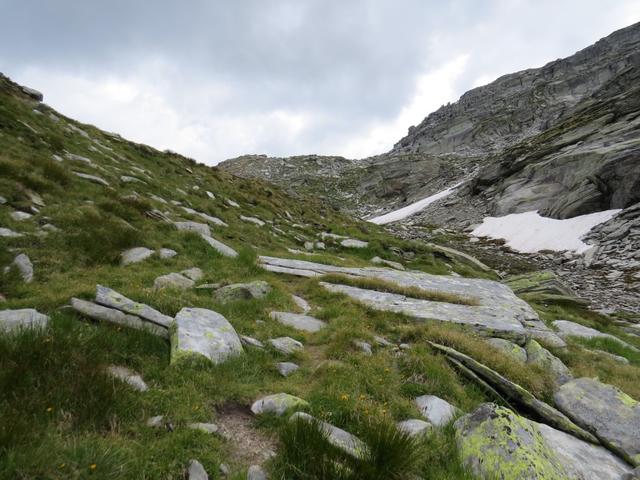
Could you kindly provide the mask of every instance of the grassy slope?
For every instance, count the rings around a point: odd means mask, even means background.
[[[326,293],[314,279],[299,279],[268,273],[255,266],[256,254],[290,255],[285,248],[300,248],[300,236],[312,238],[320,231],[332,231],[370,240],[370,248],[352,251],[333,246],[316,260],[363,266],[374,254],[394,260],[390,246],[417,253],[406,266],[438,274],[453,271],[469,276],[487,276],[468,265],[459,264],[431,252],[428,248],[389,237],[380,228],[346,218],[312,201],[292,200],[274,187],[256,181],[242,180],[176,155],[166,154],[107,135],[94,127],[79,124],[58,115],[55,122],[44,107],[42,116],[32,111],[36,104],[19,95],[15,87],[0,79],[0,193],[13,208],[28,208],[28,189],[40,193],[46,205],[34,218],[19,223],[10,219],[8,206],[0,206],[0,225],[30,234],[17,239],[0,239],[0,265],[8,265],[17,251],[26,252],[35,264],[35,282],[25,286],[13,271],[0,277],[0,290],[8,299],[3,308],[37,308],[53,317],[49,329],[41,334],[0,335],[0,478],[149,478],[180,478],[189,458],[199,458],[214,479],[221,461],[241,472],[241,446],[184,427],[188,422],[217,422],[225,405],[249,405],[258,395],[286,391],[310,401],[310,413],[369,439],[374,425],[419,416],[412,403],[414,396],[427,393],[441,396],[467,411],[489,397],[457,375],[447,363],[424,346],[425,339],[438,340],[472,355],[546,399],[552,384],[545,371],[518,365],[457,327],[435,324],[416,324],[399,315],[371,311],[341,296]],[[284,380],[273,365],[285,358],[273,351],[246,348],[243,356],[219,366],[200,365],[169,367],[169,344],[145,333],[87,322],[63,307],[72,296],[91,298],[98,282],[171,315],[186,306],[210,308],[225,314],[239,333],[263,339],[286,334],[305,342],[305,352],[294,357],[302,369]],[[194,266],[204,269],[206,282],[236,282],[265,279],[275,288],[266,299],[217,305],[207,291],[152,291],[154,277]],[[177,207],[150,199],[151,193],[224,219],[229,228],[212,228],[215,237],[241,251],[238,260],[218,256],[195,235],[182,232],[145,214],[153,208],[169,212],[172,219],[191,217]],[[457,462],[452,429],[445,429],[424,439],[418,469],[425,479],[472,478]],[[318,308],[313,314],[329,322],[328,328],[316,334],[302,334],[268,319],[270,310],[294,310],[291,293],[301,294]],[[411,342],[415,347],[401,358],[382,348],[369,358],[352,347],[352,339],[370,339],[377,334],[397,342]],[[131,246],[166,247],[179,251],[173,259],[154,258],[124,268],[117,263],[119,252]],[[104,375],[103,366],[113,363],[127,365],[141,373],[151,388],[142,395]],[[265,419],[253,422],[259,434],[276,438],[283,420]],[[165,414],[176,428],[172,433],[145,427],[147,417]],[[52,154],[62,155],[64,150],[92,158],[99,169],[75,161],[54,162]],[[259,227],[239,220],[240,214],[257,216],[286,232],[274,234],[270,225]],[[76,177],[71,170],[102,176],[111,184],[110,189]],[[51,222],[61,231],[38,237],[38,225]],[[279,472],[286,471],[294,456],[282,455],[274,465]],[[603,366],[593,366],[597,374],[623,368],[603,359]],[[137,176],[147,183],[120,183],[119,175]],[[576,348],[570,354],[577,365],[586,357]],[[67,124],[82,128],[91,139],[68,129]],[[226,205],[227,198],[240,203],[240,209]],[[217,195],[214,201],[205,194],[207,190]],[[146,169],[148,178],[132,167]]]

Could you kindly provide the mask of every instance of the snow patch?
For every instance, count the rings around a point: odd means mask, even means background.
[[[408,217],[422,210],[434,202],[451,194],[461,183],[459,183],[445,190],[425,198],[399,209],[380,216],[368,219],[369,222],[380,225],[391,223]]]
[[[622,210],[614,209],[561,220],[539,216],[538,211],[532,211],[508,215],[500,217],[485,217],[483,223],[473,230],[472,235],[480,237],[488,237],[494,239],[503,239],[507,241],[506,245],[514,250],[525,253],[534,253],[543,250],[584,252],[592,246],[582,242],[581,238],[586,235],[594,226],[606,222]]]

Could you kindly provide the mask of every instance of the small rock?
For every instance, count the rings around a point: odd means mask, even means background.
[[[168,259],[173,257],[177,255],[177,252],[174,250],[166,248],[162,248],[158,250],[158,254],[161,259]]]
[[[148,387],[140,375],[125,367],[112,365],[107,368],[107,372],[112,376],[128,384],[136,390],[143,392],[148,390]]]
[[[255,217],[240,215],[240,219],[246,222],[252,223],[260,227],[265,225],[265,222]]]
[[[79,177],[94,183],[99,184],[105,186],[109,186],[108,182],[102,178],[97,176],[74,171],[72,173]]]
[[[20,211],[14,211],[10,213],[10,216],[13,220],[18,221],[23,221],[28,219],[32,217],[32,215],[28,213]]]
[[[49,320],[48,316],[40,313],[34,309],[19,309],[15,310],[0,310],[0,331],[8,332],[25,328],[43,328],[47,326]]]
[[[202,464],[196,460],[192,459],[189,463],[188,470],[188,480],[208,480],[209,478]]]
[[[200,268],[195,267],[193,268],[181,271],[180,274],[194,281],[198,281],[202,279],[204,277],[204,273],[203,272]]]
[[[26,283],[30,283],[33,281],[34,273],[33,265],[31,261],[27,255],[23,253],[15,257],[12,265],[16,267],[18,270],[22,279]]]
[[[148,427],[155,428],[163,428],[164,426],[164,416],[162,415],[158,415],[152,417],[147,420],[146,424]]]
[[[235,250],[210,236],[206,235],[201,235],[202,239],[206,241],[209,245],[222,255],[230,258],[234,258],[238,256],[238,254]]]
[[[230,475],[231,471],[229,467],[229,466],[224,463],[221,463],[219,466],[219,470],[221,475],[226,476]]]
[[[158,290],[166,288],[181,289],[187,289],[192,287],[196,284],[192,279],[187,278],[180,274],[176,273],[172,273],[157,277],[154,282],[154,289]]]
[[[353,340],[353,345],[367,355],[370,356],[373,354],[371,344],[361,340]]]
[[[220,303],[226,303],[234,301],[254,299],[261,299],[267,296],[272,290],[271,286],[266,281],[254,281],[249,283],[241,283],[228,285],[219,289],[214,292],[214,299]]]
[[[201,431],[210,434],[217,433],[219,429],[218,426],[212,423],[190,423],[192,424],[188,424],[188,428]]]
[[[431,395],[424,395],[415,399],[415,402],[422,414],[432,424],[439,427],[446,425],[449,421],[453,419],[457,412],[457,409],[452,405],[439,397]]]
[[[304,400],[298,397],[285,393],[278,393],[261,398],[252,404],[251,410],[256,416],[265,413],[272,413],[278,416],[281,416],[289,410],[296,408],[303,408],[308,406],[308,403]]]
[[[136,247],[125,251],[121,255],[121,265],[125,266],[131,264],[140,262],[148,258],[154,254],[154,251],[149,249],[145,247]]]
[[[299,369],[299,367],[297,364],[290,362],[280,362],[276,364],[276,366],[279,372],[283,377],[287,377]]]
[[[415,437],[426,433],[433,428],[433,425],[428,422],[418,419],[409,419],[397,423],[397,428],[401,431]]]
[[[299,308],[303,310],[303,313],[307,313],[311,310],[311,306],[310,305],[306,300],[301,297],[292,294],[292,298],[294,302]]]
[[[365,248],[368,246],[368,242],[355,239],[345,239],[340,242],[341,247],[352,248]]]
[[[195,232],[201,235],[211,236],[210,227],[206,224],[190,221],[184,222],[174,222],[174,224],[178,230],[183,231]]]
[[[226,199],[225,202],[226,203],[230,206],[234,207],[235,208],[240,208],[240,205],[236,202],[230,199]]]
[[[380,346],[387,347],[391,347],[395,345],[386,339],[384,337],[378,336],[374,336],[374,341]]]
[[[289,355],[299,351],[303,350],[304,347],[302,343],[296,340],[289,337],[278,337],[280,338],[271,339],[268,341],[275,349],[281,353]]]
[[[240,339],[243,345],[259,348],[264,348],[264,344],[260,341],[252,337],[242,335],[241,334]]]
[[[173,321],[173,318],[163,314],[157,310],[145,304],[136,302],[109,288],[101,285],[96,285],[96,296],[95,300],[98,304],[119,310],[141,318],[164,327],[168,328]]]
[[[326,323],[320,320],[310,316],[288,312],[274,312],[276,311],[270,313],[270,317],[275,320],[284,325],[289,326],[298,330],[309,332],[317,332],[327,326]]]
[[[502,351],[516,360],[523,363],[527,362],[527,352],[521,347],[510,341],[500,338],[491,338],[486,341],[495,348]]]
[[[24,235],[7,228],[1,227],[0,228],[0,237],[13,238],[21,237]]]
[[[375,256],[370,261],[375,264],[381,264],[389,266],[398,270],[405,270],[404,266],[401,263],[382,259],[381,257]]]
[[[296,421],[300,420],[308,422],[317,422],[318,426],[327,437],[328,441],[333,445],[353,457],[359,459],[363,459],[368,457],[369,450],[366,444],[354,435],[330,424],[326,422],[319,421],[307,413],[301,412],[296,412],[290,417],[290,421]]]
[[[555,381],[556,385],[561,385],[574,378],[570,370],[565,366],[563,362],[541,346],[535,340],[531,339],[526,343],[525,348],[527,355],[527,364],[537,365],[552,373]]]
[[[249,467],[247,474],[247,480],[267,480],[267,476],[263,469],[259,466],[257,465],[253,465]]]

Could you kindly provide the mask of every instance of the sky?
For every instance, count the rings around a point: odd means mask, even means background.
[[[295,155],[312,153],[360,158],[388,151],[414,125],[442,105],[456,100],[467,90],[490,82],[499,76],[568,56],[616,30],[640,20],[640,0],[438,0],[123,0],[0,0],[0,71],[17,82],[44,92],[45,102],[70,117],[160,149],[171,149],[210,165],[241,154]]]

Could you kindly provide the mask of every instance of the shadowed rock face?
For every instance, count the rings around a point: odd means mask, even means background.
[[[461,197],[481,205],[494,216],[538,209],[545,217],[566,218],[597,211],[627,207],[640,200],[640,167],[637,161],[640,149],[640,23],[616,32],[567,58],[553,61],[544,66],[502,76],[490,84],[470,90],[454,103],[443,106],[414,127],[386,154],[362,160],[349,160],[339,157],[302,156],[287,158],[270,158],[263,156],[245,156],[223,162],[220,167],[240,176],[263,178],[295,191],[324,196],[336,206],[361,214],[394,209],[439,191],[478,170],[468,187],[461,189]],[[458,214],[452,208],[449,216]]]

